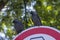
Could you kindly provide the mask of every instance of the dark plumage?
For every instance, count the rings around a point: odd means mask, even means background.
[[[12,22],[14,23],[14,27],[16,30],[17,34],[21,32],[23,29],[24,31],[24,26],[21,21],[20,21],[16,19]]]
[[[32,19],[33,23],[34,21],[34,26],[41,26],[42,25],[41,20],[38,15],[35,11],[31,11]]]

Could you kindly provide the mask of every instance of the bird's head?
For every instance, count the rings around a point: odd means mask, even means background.
[[[18,21],[20,20],[16,19],[12,21],[14,22],[12,23],[15,23],[20,22]]]

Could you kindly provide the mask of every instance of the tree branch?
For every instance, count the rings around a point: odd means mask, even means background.
[[[2,8],[5,8],[3,7],[7,4],[8,0],[1,0],[0,3],[0,12]]]

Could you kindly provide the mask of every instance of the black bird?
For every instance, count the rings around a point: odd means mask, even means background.
[[[17,34],[24,30],[24,26],[21,21],[20,21],[16,19],[12,22],[14,23],[14,27],[16,30]]]
[[[34,26],[41,26],[42,25],[41,20],[40,18],[36,12],[37,11],[31,11],[30,13],[32,16],[32,20],[34,24]]]

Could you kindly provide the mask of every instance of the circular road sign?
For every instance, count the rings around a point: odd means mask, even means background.
[[[34,26],[36,27],[32,27],[25,30],[18,34],[13,40],[60,40],[60,31],[54,28],[46,26]]]

